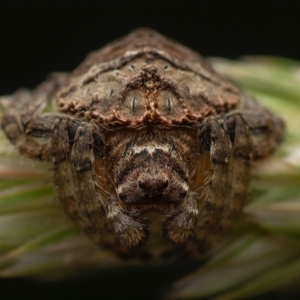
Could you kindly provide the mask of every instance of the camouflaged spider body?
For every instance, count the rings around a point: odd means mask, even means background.
[[[51,77],[32,92],[20,90],[10,97],[4,97],[0,100],[3,107],[2,129],[21,154],[33,159],[52,160],[54,165],[54,178],[56,191],[65,212],[97,245],[111,249],[117,253],[128,253],[149,238],[148,224],[140,216],[150,210],[160,211],[165,217],[161,230],[167,240],[194,252],[205,252],[242,211],[248,197],[252,160],[270,155],[281,141],[284,133],[284,122],[245,94],[230,82],[216,73],[210,65],[198,54],[179,44],[169,40],[154,31],[144,29],[133,32],[124,38],[116,41],[89,55],[83,63],[70,74]],[[54,104],[57,112],[48,113],[42,112],[51,100]]]

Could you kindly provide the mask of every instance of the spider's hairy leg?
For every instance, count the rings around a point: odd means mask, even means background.
[[[79,201],[79,194],[76,180],[75,179],[73,165],[69,160],[70,142],[73,138],[79,123],[77,123],[67,118],[57,118],[54,123],[54,128],[51,141],[53,152],[54,181],[56,192],[59,198],[61,204],[65,212],[77,226],[82,227],[83,225],[83,221],[80,215],[77,204]]]
[[[54,116],[45,116],[41,113],[63,82],[65,77],[65,74],[57,74],[50,77],[43,83],[36,88],[33,92],[23,89],[19,90],[11,96],[3,97],[0,98],[0,105],[3,109],[3,113],[1,122],[1,126],[8,139],[17,149],[21,154],[31,159],[46,160],[51,160],[51,146],[50,141],[40,143],[32,137],[43,138],[50,138],[54,124]]]
[[[252,141],[250,131],[244,120],[239,113],[226,117],[226,126],[223,120],[218,120],[213,117],[209,119],[201,126],[199,135],[201,152],[209,151],[212,166],[211,175],[208,179],[206,189],[206,197],[202,204],[202,208],[199,214],[199,223],[195,230],[194,240],[189,241],[191,244],[195,242],[197,251],[204,252],[210,248],[221,236],[223,232],[227,229],[240,214],[248,198],[249,188],[251,176],[251,159]]]
[[[124,246],[124,250],[120,245],[118,250],[127,252],[126,247],[129,246],[131,247],[139,244],[147,237],[147,233],[145,227],[141,222],[126,214],[118,202],[112,198],[106,199],[102,196],[100,188],[96,183],[96,173],[94,169],[95,155],[101,158],[101,149],[104,145],[104,140],[100,131],[95,125],[88,123],[82,123],[77,130],[71,155],[71,159],[74,165],[78,185],[79,197],[78,206],[85,224],[84,230],[92,239],[97,245],[106,245],[110,241],[116,248],[120,241]],[[104,240],[106,235],[109,235],[109,239]]]
[[[69,162],[72,166],[73,174],[76,185],[76,191],[77,191],[75,200],[77,209],[82,220],[80,226],[83,231],[99,246],[107,246],[112,247],[116,242],[116,240],[108,229],[105,220],[104,198],[102,199],[95,183],[96,181],[96,175],[93,168],[94,158],[94,138],[98,132],[98,146],[99,148],[103,147],[103,141],[101,141],[101,134],[94,125],[87,123],[81,123],[78,127],[74,139]]]
[[[132,247],[138,246],[142,243],[148,239],[149,234],[148,229],[145,225],[139,218],[133,217],[128,214],[126,214],[124,208],[120,204],[115,197],[110,197],[107,201],[106,206],[107,214],[107,218],[109,222],[111,227],[118,237],[119,241],[123,244]]]
[[[182,203],[180,211],[168,217],[164,224],[164,232],[166,237],[170,240],[175,243],[184,243],[191,235],[192,237],[197,221],[197,217],[199,212],[198,207],[198,203],[199,199],[197,194],[193,192],[189,192],[189,193]]]
[[[226,214],[223,222],[226,229],[240,214],[245,204],[247,204],[251,177],[251,163],[253,143],[250,130],[241,114],[235,114],[226,118],[226,123],[229,130],[233,146],[233,156],[231,162],[231,169],[232,195],[226,204]]]
[[[188,241],[187,247],[190,247],[189,243],[195,244],[197,251],[204,252],[208,250],[214,244],[216,239],[224,229],[222,220],[224,217],[224,213],[227,203],[231,201],[232,193],[230,170],[230,162],[232,154],[232,145],[223,120],[213,117],[209,117],[200,127],[199,133],[200,153],[205,153],[209,150],[212,170],[206,186],[205,197],[199,208],[198,223],[195,229],[193,239]]]
[[[17,149],[19,153],[31,159],[44,160],[51,160],[51,146],[50,142],[42,144],[40,144],[35,140],[33,139],[31,135],[26,133],[26,130],[23,125],[21,121],[21,111],[26,110],[25,106],[28,105],[31,100],[31,96],[29,91],[24,90],[20,90],[11,97],[1,98],[0,101],[3,108],[3,113],[1,121],[1,126],[5,134],[9,140]],[[50,125],[50,128],[45,129],[48,131],[52,129]],[[35,127],[39,130],[39,124]],[[29,112],[27,113],[31,116]]]
[[[273,114],[268,110],[262,106],[252,98],[246,95],[242,95],[239,110],[242,111],[243,118],[249,127],[253,142],[252,157],[254,160],[266,157],[272,154],[277,148],[279,144],[283,141],[285,132],[285,124],[283,120]]]

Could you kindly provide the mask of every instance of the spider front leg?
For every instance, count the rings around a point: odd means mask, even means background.
[[[107,215],[106,215],[111,227],[118,237],[119,241],[123,244],[132,247],[138,246],[142,243],[148,239],[149,234],[148,229],[145,225],[139,218],[133,217],[126,213],[124,208],[120,204],[115,197],[111,197],[107,200],[106,207]]]
[[[201,205],[200,212],[198,216],[198,224],[194,232],[194,241],[195,239],[199,250],[204,252],[210,248],[214,242],[216,235],[219,235],[223,228],[222,224],[227,203],[231,201],[232,185],[231,187],[230,164],[232,153],[232,145],[223,120],[210,117],[201,125],[199,132],[200,154],[204,155],[208,151],[210,155],[211,167],[210,177],[208,177],[204,191],[205,197]]]
[[[211,164],[211,171],[206,184],[204,198],[198,217],[198,223],[194,233],[194,238],[189,242],[196,244],[197,251],[204,252],[211,248],[215,241],[221,237],[224,230],[228,228],[239,215],[248,197],[251,172],[251,168],[250,159],[252,147],[252,142],[249,129],[244,120],[240,115],[233,115],[227,120],[231,125],[232,135],[228,135],[228,129],[222,119],[218,119],[211,117],[202,125],[199,132],[200,146],[200,152],[203,153],[209,151]]]
[[[175,243],[180,244],[184,243],[191,235],[192,237],[197,221],[197,217],[199,212],[198,207],[198,200],[199,202],[198,195],[194,192],[189,192],[189,193],[182,203],[181,208],[178,212],[168,217],[164,224],[164,233],[167,239],[168,239]]]
[[[104,191],[97,183],[97,175],[95,171],[95,159],[101,158],[104,146],[104,139],[100,131],[97,126],[89,123],[82,123],[77,130],[71,155],[71,159],[75,168],[75,173],[77,180],[79,196],[77,204],[84,222],[84,231],[93,239],[96,244],[101,245],[105,244],[108,240],[104,242],[106,234],[110,232],[110,240],[115,244],[119,241],[123,245],[131,247],[138,245],[146,239],[148,235],[145,225],[139,220],[134,218],[126,213],[126,208],[124,209],[115,197],[111,196],[105,199]]]
[[[56,119],[51,141],[54,167],[54,181],[57,194],[64,211],[77,226],[87,233],[87,234],[97,245],[102,246],[111,247],[116,243],[116,239],[112,235],[106,225],[105,220],[105,212],[100,198],[95,200],[96,195],[93,183],[83,177],[80,178],[80,173],[87,169],[91,169],[91,162],[84,158],[94,149],[90,144],[85,148],[79,149],[81,143],[78,140],[77,135],[81,137],[80,133],[82,128],[80,121],[71,119],[66,117]],[[83,151],[88,150],[88,152],[79,152],[74,158],[73,151]],[[101,142],[99,146],[101,152]],[[83,156],[78,158],[79,154]]]
[[[243,208],[247,204],[251,178],[251,163],[254,146],[249,126],[241,114],[237,113],[226,117],[225,121],[227,125],[233,146],[233,155],[231,165],[231,182],[232,192],[231,201],[227,205],[227,215],[225,220],[224,218],[224,226],[230,226],[233,220],[235,220],[240,214]]]
[[[253,145],[249,128],[242,116],[239,114],[233,114],[229,116],[225,116],[226,126],[224,120],[211,117],[202,124],[199,131],[200,153],[210,152],[211,170],[204,189],[204,200],[199,204],[200,210],[198,217],[198,223],[195,230],[193,239],[189,240],[187,244],[187,249],[194,249],[196,246],[196,251],[204,252],[209,249],[222,234],[240,214],[248,198],[249,189],[251,174],[251,154]]]
[[[76,179],[74,173],[74,168],[69,159],[69,155],[71,147],[70,143],[74,140],[75,133],[79,124],[80,123],[68,118],[57,118],[54,123],[54,127],[51,139],[53,161],[54,181],[56,192],[59,198],[59,200],[65,212],[76,225],[81,228],[85,225],[82,217],[81,217],[77,203],[79,202],[79,193]]]

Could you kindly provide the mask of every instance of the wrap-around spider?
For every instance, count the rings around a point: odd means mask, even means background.
[[[118,254],[129,253],[149,238],[148,223],[142,217],[147,211],[156,210],[165,215],[161,231],[166,240],[181,246],[191,253],[205,252],[240,214],[248,198],[252,161],[270,155],[282,140],[284,133],[284,122],[254,100],[244,94],[232,83],[218,74],[199,54],[150,30],[141,28],[89,55],[81,65],[69,74],[57,74],[52,76],[33,91],[19,90],[14,95],[0,98],[3,109],[2,127],[7,137],[20,153],[32,159],[53,161],[55,189],[65,212],[97,245],[111,249]],[[50,102],[54,104],[55,111],[47,112]]]

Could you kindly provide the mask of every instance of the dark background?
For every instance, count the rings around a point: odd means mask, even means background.
[[[64,0],[56,1],[44,0],[34,1],[0,0],[0,95],[11,93],[20,87],[32,88],[44,79],[51,71],[70,71],[78,65],[91,50],[95,50],[112,40],[126,34],[131,30],[141,26],[150,27],[198,51],[205,56],[221,56],[234,59],[244,55],[270,55],[283,56],[300,60],[300,11],[296,1],[282,0],[229,0],[141,1],[114,1]],[[147,267],[101,271],[60,282],[48,283],[26,279],[0,280],[0,299],[15,299],[19,297],[34,299],[78,299],[96,297],[102,299],[159,299],[163,293],[174,280],[183,276],[198,265],[181,263],[163,268]],[[281,294],[271,294],[272,299],[281,299]],[[283,298],[288,299],[289,295],[285,294]]]
[[[278,55],[300,60],[300,11],[296,1],[282,0],[210,0],[159,1],[151,0],[141,1],[111,0],[107,1],[71,0],[40,0],[36,1],[24,0],[0,0],[0,65],[1,71],[0,94],[9,94],[21,86],[32,88],[46,77],[49,72],[56,71],[69,71],[75,68],[91,50],[95,50],[112,40],[126,34],[133,29],[142,26],[148,26],[198,51],[205,56],[221,56],[229,58],[236,58],[243,55]]]

